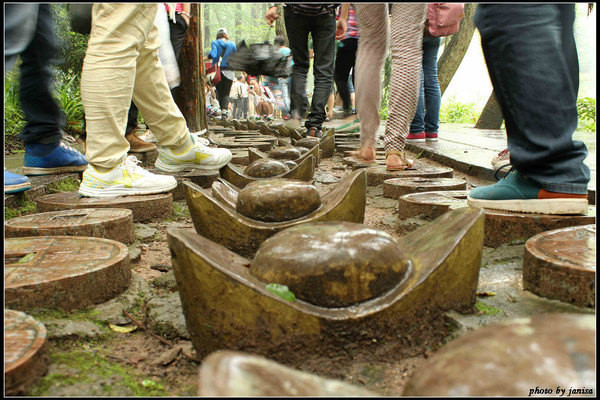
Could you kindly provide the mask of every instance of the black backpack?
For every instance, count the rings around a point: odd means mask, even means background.
[[[286,56],[281,55],[280,50],[267,42],[248,45],[243,39],[237,46],[237,52],[231,55],[228,60],[228,66],[230,70],[239,71],[245,71],[247,74],[256,76],[261,75],[286,78],[291,74],[291,69],[292,58],[291,54]]]

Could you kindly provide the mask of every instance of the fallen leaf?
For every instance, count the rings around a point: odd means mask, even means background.
[[[135,325],[134,324],[125,326],[119,326],[109,323],[109,328],[114,331],[116,332],[123,333],[129,333],[135,331],[138,327]]]
[[[289,290],[289,288],[285,285],[283,285],[275,283],[271,283],[266,286],[267,290],[275,294],[283,299],[292,302],[296,301],[295,300],[295,294]]]
[[[29,253],[17,261],[17,263],[26,263],[30,261],[34,258],[35,254],[36,253]]]
[[[477,292],[477,296],[482,297],[496,296],[496,293],[492,292]]]

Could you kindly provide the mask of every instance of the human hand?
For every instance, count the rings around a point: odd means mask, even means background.
[[[346,33],[347,29],[347,21],[344,19],[340,18],[337,22],[336,31],[336,39],[341,41],[344,37]]]
[[[268,25],[272,27],[275,20],[279,18],[279,14],[277,12],[277,7],[275,6],[271,6],[267,11],[265,15],[265,18]]]

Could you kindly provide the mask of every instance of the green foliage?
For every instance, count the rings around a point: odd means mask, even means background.
[[[471,102],[466,104],[457,102],[454,98],[447,101],[443,102],[440,111],[440,123],[452,123],[475,124],[481,112],[475,103]]]
[[[596,132],[596,99],[588,97],[584,97],[577,100],[577,108],[579,121],[578,126],[578,130],[583,131],[592,132]]]
[[[66,121],[65,132],[77,135],[83,133],[84,110],[81,98],[80,88],[79,75],[71,71],[66,72],[59,70],[56,75],[56,79],[54,83],[54,87],[55,91],[54,96],[66,117]]]
[[[19,89],[19,69],[16,65],[12,70],[5,75],[5,84],[4,123],[4,132],[5,136],[15,136],[22,130],[26,123],[24,115],[21,108],[18,95]]]
[[[10,219],[25,215],[27,215],[35,213],[37,206],[35,202],[31,201],[26,193],[23,193],[22,196],[17,197],[17,206],[16,208],[4,206],[4,220],[6,221]]]
[[[494,316],[501,312],[502,312],[502,310],[497,308],[490,305],[488,305],[482,302],[476,302],[475,307],[478,311],[481,314]]]
[[[77,180],[70,177],[52,183],[47,186],[47,189],[50,194],[62,192],[69,192],[74,191],[79,189],[80,182]]]
[[[74,73],[78,75],[81,73],[89,36],[73,32],[71,29],[69,14],[65,3],[51,3],[52,8],[58,47],[58,55],[57,66],[63,73]]]

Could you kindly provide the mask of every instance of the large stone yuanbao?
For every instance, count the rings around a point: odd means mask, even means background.
[[[409,265],[408,259],[394,238],[385,232],[360,224],[345,222],[320,222],[295,226],[278,233],[265,241],[259,249],[250,267],[251,273],[265,283],[276,283],[286,285],[297,297],[309,303],[325,307],[340,307],[352,305],[378,296],[395,286],[405,278]]]
[[[298,140],[293,144],[297,147],[304,147],[310,149],[311,149],[315,146],[320,143],[320,139],[316,137],[305,137],[305,138]]]
[[[290,160],[286,160],[282,161],[284,164],[285,165],[291,170],[296,167],[297,167],[298,164],[294,161]]]
[[[301,151],[297,148],[292,146],[282,146],[271,150],[268,154],[269,158],[280,160],[293,160],[297,159],[302,155]]]
[[[371,299],[343,307],[325,307],[309,303],[256,277],[251,271],[252,260],[226,248],[250,242],[262,243],[277,232],[257,238],[251,231],[239,231],[235,242],[227,242],[228,236],[206,231],[205,227],[224,225],[230,230],[237,229],[234,219],[225,220],[224,214],[217,215],[216,209],[200,205],[208,212],[196,227],[197,217],[193,217],[196,230],[168,228],[167,234],[175,276],[188,331],[199,358],[215,351],[227,349],[251,352],[309,372],[330,375],[336,366],[346,365],[359,358],[367,362],[400,360],[435,343],[440,343],[450,332],[443,314],[449,310],[473,313],[483,246],[484,220],[483,210],[466,207],[446,213],[436,220],[399,239],[398,244],[411,260],[405,278],[390,289]],[[188,191],[188,203],[208,197],[199,188],[198,195]],[[361,181],[361,191],[365,190],[365,170],[357,170]],[[316,354],[327,357],[327,363],[317,362]],[[285,223],[259,223],[274,228]],[[343,221],[339,217],[328,221]],[[292,248],[299,243],[288,243]],[[325,206],[327,193],[322,199]]]
[[[289,171],[289,168],[279,161],[271,159],[261,159],[253,162],[245,168],[244,173],[250,177],[259,178],[267,178],[282,174]]]
[[[419,369],[415,371],[402,396],[447,397],[524,397],[536,395],[571,397],[570,389],[577,390],[587,389],[587,394],[596,395],[595,337],[596,333],[596,315],[550,313],[537,315],[529,318],[511,319],[472,331],[449,343],[433,356]],[[567,393],[557,393],[558,386]]]
[[[236,209],[241,215],[261,221],[272,222],[289,221],[307,215],[318,208],[321,204],[321,198],[316,188],[309,183],[297,180],[292,180],[277,178],[253,182],[249,184],[239,192],[237,198]]]

